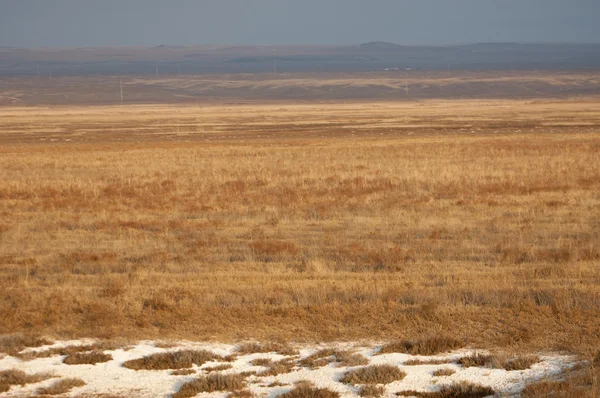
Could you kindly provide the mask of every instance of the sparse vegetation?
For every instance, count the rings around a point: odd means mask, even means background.
[[[433,376],[439,377],[446,376],[450,376],[456,373],[456,372],[454,369],[446,368],[443,369],[436,370],[433,372]]]
[[[192,381],[186,383],[181,386],[178,392],[172,398],[186,398],[194,396],[204,392],[227,391],[232,391],[232,392],[244,389],[246,385],[245,378],[244,376],[237,374],[225,375],[218,373],[200,377]]]
[[[298,382],[292,390],[286,393],[278,395],[278,397],[285,398],[339,398],[340,394],[327,389],[319,388],[314,387],[311,383],[307,382]]]
[[[159,353],[149,356],[133,360],[127,361],[123,364],[124,367],[135,370],[159,370],[176,369],[191,368],[194,364],[199,366],[209,361],[220,358],[215,354],[204,350],[183,350],[181,351]]]
[[[227,370],[232,368],[232,365],[230,364],[220,364],[222,365],[218,365],[210,367],[203,368],[203,370],[207,372],[211,372],[222,371]]]
[[[355,385],[358,384],[387,384],[396,381],[402,380],[407,374],[395,366],[389,365],[371,365],[371,366],[359,368],[348,372],[342,377],[341,382]]]
[[[529,369],[534,364],[540,362],[540,360],[538,356],[531,355],[513,358],[502,355],[497,355],[475,353],[461,358],[456,362],[464,367],[485,367],[505,369],[509,371],[516,370],[522,370]]]
[[[600,368],[592,362],[580,364],[574,368],[561,375],[546,378],[530,384],[523,390],[522,396],[526,398],[552,398],[556,397],[565,398],[595,398],[600,396]]]
[[[292,347],[288,345],[274,342],[266,342],[262,343],[248,343],[240,345],[237,350],[237,354],[267,353],[277,353],[283,355],[296,355],[298,354],[297,350]]]
[[[359,393],[360,396],[363,397],[377,398],[382,396],[385,392],[385,388],[383,386],[371,385],[365,385],[360,388]]]
[[[97,363],[102,363],[107,362],[113,359],[112,355],[108,354],[98,351],[92,351],[90,352],[78,352],[67,356],[63,361],[65,364],[72,365],[90,364],[93,365]]]
[[[495,395],[494,390],[488,387],[476,384],[465,382],[454,383],[454,384],[441,386],[439,391],[435,392],[402,391],[397,393],[398,396],[411,396],[419,398],[482,398]]]
[[[301,366],[312,368],[318,368],[333,363],[337,363],[338,366],[358,366],[365,365],[369,362],[365,357],[347,350],[326,349],[322,349],[304,358],[299,362]]]
[[[382,347],[379,353],[381,354],[398,352],[407,353],[414,355],[433,355],[450,351],[456,349],[461,348],[465,346],[465,342],[449,337],[431,337],[429,338],[414,340],[408,340],[390,343]]]
[[[68,378],[59,380],[54,383],[49,387],[42,388],[38,389],[38,394],[43,395],[60,395],[69,392],[74,388],[84,386],[86,383],[82,380],[78,378]]]
[[[45,374],[40,374],[30,375],[22,371],[12,369],[8,370],[0,371],[0,393],[8,391],[13,385],[23,385],[36,383],[54,376]]]
[[[253,398],[257,396],[251,391],[247,389],[245,389],[241,390],[235,391],[229,394],[228,398]]]
[[[264,361],[257,361],[253,364],[263,363],[262,364],[257,366],[264,366],[268,368],[259,374],[262,376],[273,376],[287,373],[291,372],[296,365],[295,361],[290,358],[285,358],[279,361],[273,361],[269,360],[268,362]]]
[[[11,355],[15,355],[24,349],[30,347],[39,347],[43,345],[52,344],[52,342],[39,336],[35,335],[26,334],[20,333],[19,333],[0,336],[0,353],[5,353]]]

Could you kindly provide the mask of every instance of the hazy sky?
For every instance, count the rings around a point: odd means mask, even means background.
[[[25,47],[183,44],[354,44],[376,40],[389,41],[401,44],[445,44],[479,42],[600,42],[600,0],[242,0],[0,0],[0,45]]]

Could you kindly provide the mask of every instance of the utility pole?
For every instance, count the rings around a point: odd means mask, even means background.
[[[37,65],[37,77],[39,80],[40,76],[40,68],[38,63]]]
[[[123,91],[122,78],[120,78],[120,97],[121,103],[122,105],[124,101],[123,96]]]

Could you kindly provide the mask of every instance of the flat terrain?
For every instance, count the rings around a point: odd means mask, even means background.
[[[302,104],[389,101],[402,102],[431,99],[462,100],[501,99],[545,100],[552,99],[580,99],[600,96],[600,76],[596,69],[579,71],[427,71],[416,70],[404,71],[341,72],[226,74],[222,73],[178,75],[174,74],[154,76],[125,74],[81,76],[76,75],[35,77],[29,76],[0,77],[0,105],[8,106],[57,105],[119,105],[121,100],[121,86],[125,105],[146,104],[161,104],[170,105],[178,103],[205,105],[278,104]]]
[[[243,339],[298,341],[383,340],[449,334],[474,347],[523,351],[564,350],[589,357],[598,350],[600,291],[600,102],[593,98],[581,100],[499,100],[250,105],[172,105],[29,107],[0,107],[0,333],[38,333],[58,337],[183,338],[198,341],[236,342]]]

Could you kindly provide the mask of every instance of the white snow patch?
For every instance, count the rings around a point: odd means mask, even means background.
[[[465,381],[491,387],[498,393],[504,395],[518,394],[528,383],[544,377],[559,374],[575,364],[575,358],[556,354],[540,355],[541,361],[525,371],[508,371],[501,369],[479,368],[475,367],[463,368],[455,362],[447,364],[409,366],[404,363],[413,359],[429,360],[434,359],[448,359],[454,361],[463,356],[473,354],[473,350],[458,350],[447,354],[428,357],[396,353],[377,355],[379,347],[375,345],[341,343],[324,345],[298,346],[300,356],[290,357],[276,353],[258,353],[239,355],[222,374],[233,374],[247,372],[258,372],[247,377],[248,389],[260,397],[273,398],[292,389],[296,382],[304,380],[312,382],[316,387],[329,389],[337,392],[343,397],[356,397],[360,388],[339,382],[345,373],[358,367],[338,367],[335,363],[316,369],[310,369],[297,365],[290,373],[273,376],[259,376],[266,367],[251,365],[252,361],[259,358],[267,358],[275,361],[290,358],[297,362],[320,349],[329,347],[344,350],[350,349],[365,356],[371,365],[387,364],[397,366],[407,374],[403,380],[387,384],[385,397],[395,397],[396,392],[409,390],[424,391],[435,391],[442,385]],[[122,367],[124,362],[158,353],[188,349],[201,349],[210,351],[221,356],[235,355],[236,345],[213,344],[185,341],[177,342],[172,348],[159,348],[154,341],[141,341],[134,345],[123,348],[103,351],[113,357],[111,361],[94,365],[65,365],[63,356],[22,360],[16,356],[0,356],[0,371],[12,369],[21,370],[29,374],[50,373],[57,377],[25,386],[14,386],[2,396],[10,397],[31,396],[40,388],[49,386],[61,378],[81,378],[87,385],[72,390],[67,396],[110,394],[143,397],[171,397],[184,383],[209,373],[204,369],[225,363],[216,359],[192,368],[196,373],[184,376],[171,375],[172,370],[133,370]],[[80,340],[61,341],[42,347],[24,349],[23,354],[76,345],[89,345],[97,341],[86,339]],[[449,368],[457,371],[452,376],[433,377],[434,370]],[[201,394],[198,396],[226,397],[228,392]]]

